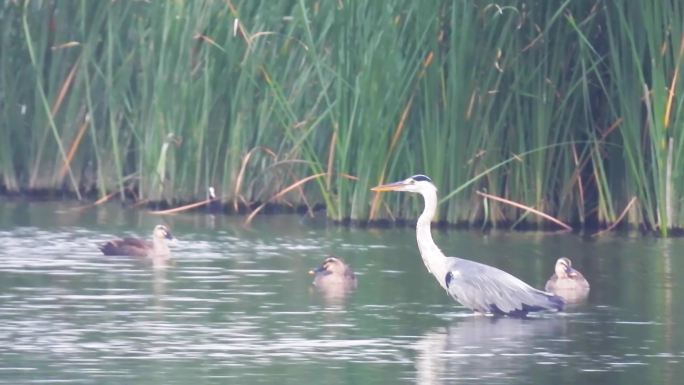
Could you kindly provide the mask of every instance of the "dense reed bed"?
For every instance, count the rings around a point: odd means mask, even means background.
[[[279,1],[80,1],[5,1],[0,6],[0,183],[4,192],[57,191],[91,199],[115,196],[119,199],[177,204],[202,199],[211,185],[229,210],[253,209],[266,202],[295,207],[325,206],[329,219],[364,223],[373,220],[416,217],[421,202],[403,194],[376,195],[368,190],[375,184],[423,172],[431,176],[441,190],[440,222],[473,226],[555,226],[526,206],[578,227],[623,225],[662,232],[684,225],[681,197],[684,185],[681,82],[684,9],[678,0],[633,3],[604,0],[551,2],[547,1]]]

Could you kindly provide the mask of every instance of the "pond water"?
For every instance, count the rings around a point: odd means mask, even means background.
[[[64,203],[1,202],[0,207],[0,384],[60,383],[79,384],[379,384],[398,383],[439,384],[450,383],[475,384],[679,384],[684,375],[684,280],[678,272],[684,271],[684,240],[619,235],[591,238],[572,234],[436,231],[433,238],[447,254],[464,256],[505,269],[536,287],[543,287],[558,256],[568,256],[593,285],[588,300],[565,311],[525,320],[477,316],[448,297],[425,268],[419,257],[412,228],[378,229],[352,229],[326,225],[325,219],[294,215],[258,217],[251,227],[243,227],[241,218],[198,213],[161,217],[115,205],[81,210]],[[149,236],[154,225],[165,221],[180,241],[172,246],[174,264],[165,269],[153,269],[149,263],[128,257],[104,257],[97,248],[98,242],[123,235]],[[351,263],[359,278],[358,288],[344,297],[330,297],[312,287],[308,271],[332,253]]]

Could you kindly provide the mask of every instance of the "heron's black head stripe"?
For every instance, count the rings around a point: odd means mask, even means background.
[[[425,181],[432,182],[430,178],[428,176],[421,174],[417,174],[412,177],[413,180],[418,181]]]

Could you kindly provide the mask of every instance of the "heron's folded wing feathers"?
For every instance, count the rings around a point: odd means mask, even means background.
[[[451,296],[464,305],[477,311],[508,314],[514,312],[525,312],[546,309],[560,309],[554,295],[536,289],[510,274],[506,272],[493,267],[476,262],[457,258],[448,258],[447,272],[447,291]]]

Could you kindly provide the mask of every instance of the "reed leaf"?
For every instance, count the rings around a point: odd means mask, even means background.
[[[297,1],[81,2],[4,2],[0,7],[0,183],[3,192],[54,191],[103,199],[115,191],[119,199],[170,205],[204,200],[210,185],[230,211],[247,212],[268,202],[292,208],[324,207],[331,221],[360,223],[399,218],[414,219],[421,209],[420,200],[401,194],[375,196],[369,189],[377,183],[425,172],[435,180],[444,197],[436,221],[467,226],[546,227],[548,222],[520,207],[545,213],[573,226],[642,227],[657,230],[662,235],[682,226],[684,218],[680,196],[684,188],[681,86],[684,49],[683,8],[676,0],[635,4],[611,1],[455,1],[413,2],[408,0],[339,2]],[[477,191],[515,202],[520,206],[484,201]]]

